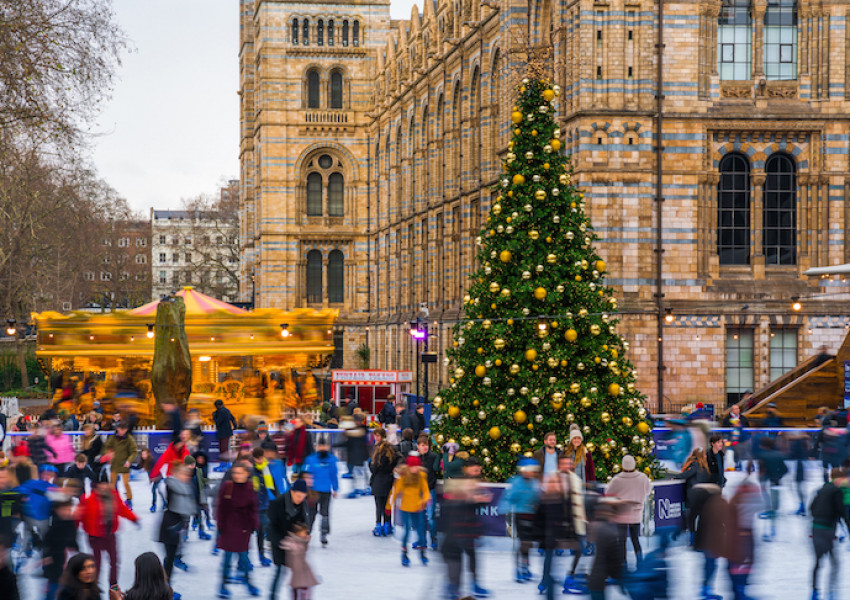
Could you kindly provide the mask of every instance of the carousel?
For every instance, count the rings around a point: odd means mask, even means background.
[[[187,408],[197,408],[205,422],[210,423],[215,400],[222,399],[237,419],[258,414],[275,421],[302,409],[313,408],[320,399],[314,369],[325,369],[334,350],[332,326],[338,311],[305,309],[286,311],[275,309],[244,310],[185,287],[175,295],[182,297],[186,307],[185,324],[192,364],[192,391]],[[62,314],[55,312],[34,313],[32,317],[37,326],[37,355],[54,383],[56,408],[83,414],[90,413],[96,400],[105,414],[130,411],[137,413],[142,424],[153,424],[156,414],[150,379],[156,332],[157,301],[130,310],[107,313],[74,312]]]

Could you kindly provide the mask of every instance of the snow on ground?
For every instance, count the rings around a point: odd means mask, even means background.
[[[431,600],[444,597],[445,567],[437,553],[429,552],[430,564],[423,567],[416,554],[411,553],[412,565],[408,568],[401,567],[399,541],[371,536],[375,507],[371,496],[347,500],[342,494],[331,504],[331,531],[328,547],[322,549],[315,535],[308,558],[323,583],[314,590],[315,599],[362,598],[389,600]],[[789,474],[785,479],[776,539],[773,543],[757,542],[757,565],[749,591],[755,599],[779,598],[793,600],[810,598],[811,569],[813,562],[809,519],[793,516],[798,505]],[[125,521],[119,531],[120,588],[126,589],[133,584],[133,558],[142,552],[152,550],[164,557],[163,546],[154,541],[162,512],[152,514],[148,511],[151,495],[147,481],[133,481],[134,503],[141,520],[141,529]],[[508,599],[537,597],[536,583],[517,584],[513,581],[514,565],[509,539],[484,539],[479,555],[480,584],[489,589],[494,597]],[[220,582],[221,558],[210,555],[213,541],[201,541],[193,531],[184,550],[184,560],[191,566],[188,573],[175,570],[173,586],[187,600],[215,598]],[[683,547],[677,547],[671,555],[671,598],[689,600],[698,599],[702,573],[701,556]],[[20,581],[24,600],[42,600],[43,580],[26,565]],[[261,568],[258,564],[255,540],[249,553],[255,566],[251,579],[267,599],[275,567]],[[715,590],[726,598],[732,599],[725,562],[721,559],[715,581]],[[822,481],[819,463],[809,462],[807,474],[809,499]],[[249,597],[245,587],[233,584],[228,587],[236,599]],[[725,494],[730,494],[741,477],[740,473],[726,473],[730,480]],[[539,576],[542,569],[542,558],[533,553],[532,572]],[[571,559],[564,557],[558,561],[558,572],[562,577]],[[279,598],[291,598],[288,580],[280,587]],[[850,559],[846,542],[838,550],[843,563]],[[609,587],[608,599],[619,600],[626,597]],[[850,597],[850,589],[840,587],[841,591],[837,600]],[[822,588],[826,585],[828,567],[821,572]],[[579,569],[588,568],[591,559],[583,558]],[[108,589],[106,576],[102,573],[101,590]],[[348,480],[344,480],[341,492],[347,492]],[[635,559],[629,550],[629,561],[632,566]]]

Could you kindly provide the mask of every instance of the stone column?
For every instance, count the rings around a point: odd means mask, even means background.
[[[809,211],[810,207],[809,198],[809,188],[810,178],[808,174],[803,173],[798,175],[797,180],[797,191],[798,195],[797,210],[797,226],[798,238],[797,242],[798,252],[798,261],[800,272],[807,270],[811,265],[811,259],[809,253]]]
[[[763,251],[763,230],[762,226],[763,216],[763,193],[766,176],[762,171],[752,175],[753,197],[750,226],[751,232],[751,251],[753,274],[754,279],[762,281],[765,277],[765,257]]]
[[[763,62],[763,43],[764,33],[763,29],[766,6],[766,0],[756,0],[753,6],[753,44],[752,51],[753,55],[752,66],[753,79],[757,81],[764,77]]]
[[[710,172],[705,175],[701,185],[700,202],[702,217],[701,221],[704,225],[702,233],[702,246],[700,250],[700,264],[704,266],[701,275],[715,278],[719,277],[719,257],[716,240],[717,234],[717,218],[718,214],[717,205],[717,192],[720,174],[716,172]]]

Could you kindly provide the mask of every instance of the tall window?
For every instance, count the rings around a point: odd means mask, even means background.
[[[765,175],[763,218],[763,242],[766,264],[787,265],[796,265],[796,178],[794,159],[786,154],[777,153],[770,156],[765,165]]]
[[[312,69],[307,72],[307,86],[308,90],[307,95],[307,100],[308,108],[320,108],[320,80],[318,70]]]
[[[307,216],[322,216],[322,176],[318,173],[311,173],[307,178]]]
[[[793,80],[797,78],[797,12],[795,0],[768,0],[764,21],[764,72],[767,80]]]
[[[753,329],[727,329],[726,340],[726,385],[727,405],[740,401],[744,394],[753,390],[754,378],[753,339]]]
[[[328,215],[332,217],[340,217],[344,216],[344,178],[342,174],[338,173],[334,173],[330,175],[328,185]]]
[[[723,0],[718,26],[718,51],[719,73],[721,80],[747,80],[751,78],[751,49],[752,21],[749,0]]]
[[[343,253],[338,250],[332,250],[328,257],[327,277],[328,293],[328,301],[331,303],[342,303],[344,300],[344,260]]]
[[[302,42],[305,46],[309,44],[309,20],[304,18],[302,28]]]
[[[317,23],[316,42],[318,46],[323,46],[324,38],[324,21],[320,18]]]
[[[344,20],[342,26],[342,46],[347,48],[349,40],[349,24],[348,20]]]
[[[354,47],[359,47],[359,38],[360,34],[359,29],[360,29],[359,20],[354,20],[352,27],[352,42]]]
[[[311,250],[307,255],[306,276],[307,303],[322,303],[322,276],[323,278],[322,253],[318,250]]]
[[[335,109],[339,109],[343,108],[343,78],[341,72],[337,71],[332,71],[330,79],[330,108]]]
[[[771,332],[770,345],[770,375],[772,381],[781,376],[795,367],[797,363],[797,329],[779,329]]]
[[[328,29],[327,34],[328,42],[327,46],[334,46],[334,41],[335,43],[334,36],[335,32],[334,31],[334,20],[330,19],[328,22]]]
[[[720,177],[718,189],[718,250],[720,265],[747,265],[750,261],[750,180],[749,163],[746,157],[737,153],[729,153],[720,162]]]
[[[291,42],[294,44],[298,44],[299,30],[299,26],[298,19],[293,19],[292,21]]]

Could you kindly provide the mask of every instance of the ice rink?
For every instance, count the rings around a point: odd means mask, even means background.
[[[322,582],[314,591],[314,598],[327,599],[356,598],[390,600],[435,600],[443,597],[445,567],[438,553],[429,551],[430,564],[424,567],[416,554],[411,553],[412,566],[405,568],[400,565],[400,543],[391,537],[377,538],[371,535],[374,519],[374,503],[372,497],[344,498],[349,482],[343,479],[340,497],[331,504],[331,531],[328,547],[321,548],[316,534],[307,558]],[[792,600],[811,598],[810,583],[813,554],[811,547],[809,519],[792,515],[798,505],[792,487],[794,465],[789,465],[791,472],[784,478],[776,540],[770,543],[757,541],[756,567],[748,593],[755,599],[778,598]],[[133,482],[134,504],[140,517],[141,529],[126,521],[119,528],[120,587],[126,590],[133,582],[133,559],[141,552],[152,550],[164,557],[163,546],[154,541],[162,513],[150,514],[150,489],[145,476]],[[213,541],[200,541],[196,532],[191,532],[184,551],[184,559],[191,567],[187,573],[175,570],[173,588],[187,600],[215,598],[220,582],[221,558],[211,555]],[[479,557],[480,583],[498,598],[538,597],[536,583],[514,583],[514,563],[509,539],[482,539]],[[699,598],[702,568],[702,557],[681,545],[672,551],[670,560],[671,598],[691,600]],[[25,565],[19,578],[24,600],[43,600],[44,580],[36,576],[41,571],[30,562]],[[258,565],[256,543],[253,539],[250,557],[254,565],[252,581],[267,599],[274,567],[263,568]],[[732,599],[725,561],[720,559],[714,591]],[[821,484],[820,462],[810,461],[807,470],[808,498]],[[727,473],[729,480],[725,493],[730,496],[741,477],[740,473]],[[246,587],[230,584],[233,598],[249,598]],[[850,543],[845,541],[839,548],[840,561],[850,561]],[[542,559],[533,552],[532,572],[539,577]],[[291,598],[288,577],[280,589],[279,598]],[[564,574],[570,558],[559,558],[557,573]],[[609,587],[608,599],[626,598],[617,590]],[[850,599],[850,589],[843,587],[837,600]],[[827,568],[821,570],[821,590],[826,586]],[[591,558],[583,558],[579,570],[589,568]],[[106,575],[101,575],[101,590],[107,590]],[[634,556],[629,551],[629,564],[634,566]],[[464,589],[468,590],[469,580],[464,579]],[[84,535],[80,534],[80,543],[85,546]]]

